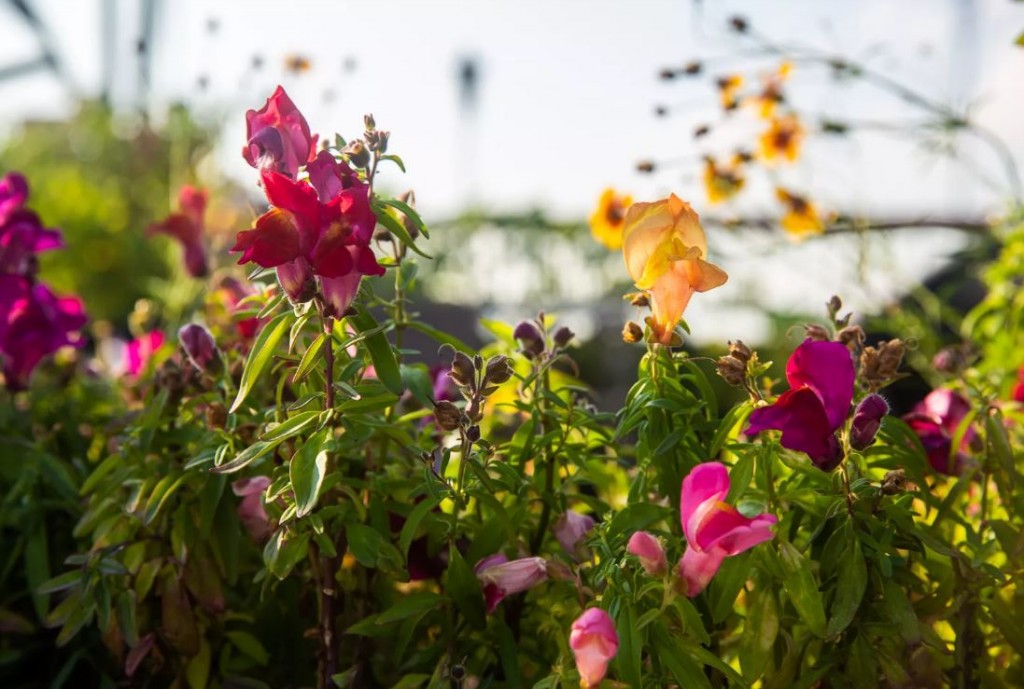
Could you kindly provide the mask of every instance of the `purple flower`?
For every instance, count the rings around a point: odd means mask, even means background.
[[[65,346],[81,347],[82,341],[78,331],[85,325],[86,317],[81,300],[75,297],[57,297],[42,282],[31,286],[25,278],[0,275],[0,353],[3,357],[3,369],[7,387],[16,390],[26,388],[31,373],[42,359]]]
[[[786,448],[807,453],[815,465],[826,472],[834,469],[842,461],[842,453],[834,432],[846,421],[854,393],[855,373],[851,354],[843,343],[807,339],[796,349],[787,364],[787,378],[791,389],[781,395],[774,404],[754,410],[750,416],[746,435],[754,435],[769,429],[782,431],[781,444]]]
[[[889,411],[889,404],[879,394],[871,394],[862,400],[857,407],[852,420],[850,434],[850,444],[853,449],[862,450],[873,444],[883,418]]]
[[[36,271],[35,253],[63,247],[63,240],[59,230],[44,228],[38,216],[33,212],[26,209],[18,209],[7,215],[6,222],[0,224],[0,273],[23,275],[33,275]]]
[[[476,564],[475,570],[477,577],[483,586],[487,612],[491,614],[505,596],[522,592],[547,579],[547,565],[545,559],[538,557],[529,557],[509,561],[505,555],[499,553],[485,558]]]
[[[959,448],[953,448],[952,441],[961,423],[970,411],[970,403],[956,392],[946,389],[933,391],[908,414],[902,418],[918,436],[925,449],[929,462],[935,470],[941,473],[956,476],[963,472],[967,458],[967,452],[976,433],[973,427],[969,427],[964,434]]]
[[[568,510],[556,520],[553,529],[557,539],[564,550],[575,559],[581,559],[585,550],[582,541],[596,523],[592,517]]]

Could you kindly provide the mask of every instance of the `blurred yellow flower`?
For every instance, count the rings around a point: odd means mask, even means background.
[[[297,54],[293,54],[285,57],[285,70],[294,74],[299,74],[307,72],[312,68],[311,61],[305,56]]]
[[[590,228],[595,239],[611,250],[618,250],[622,245],[622,236],[624,221],[628,207],[632,204],[632,197],[628,195],[620,195],[613,189],[609,188],[604,191],[599,199],[597,207],[589,219]]]
[[[815,205],[804,197],[793,193],[783,188],[776,188],[776,195],[786,208],[786,212],[781,220],[781,225],[786,232],[798,238],[802,238],[808,235],[819,234],[825,232],[825,224]]]
[[[797,116],[792,113],[781,117],[772,117],[769,129],[761,135],[760,140],[761,155],[766,160],[771,161],[780,157],[792,162],[798,158],[804,134],[804,129]]]
[[[770,119],[775,115],[776,106],[784,100],[782,88],[785,81],[792,71],[792,63],[785,61],[779,65],[777,71],[763,78],[763,86],[760,93],[750,98],[748,102],[759,110],[759,116],[764,119]]]
[[[725,283],[728,277],[720,268],[704,260],[707,254],[707,242],[697,214],[690,205],[673,194],[667,199],[651,203],[635,203],[627,211],[625,222],[623,251],[627,269],[639,289],[649,290],[653,317],[648,319],[655,342],[671,345],[676,327],[694,293],[707,291]]]
[[[721,203],[735,196],[744,187],[745,179],[742,175],[741,166],[747,160],[746,156],[739,154],[733,157],[729,165],[719,165],[714,157],[709,156],[705,157],[703,180],[708,199],[711,204]]]
[[[723,108],[727,111],[731,111],[738,107],[739,101],[738,93],[744,82],[743,77],[737,74],[733,74],[719,78],[716,83],[720,93],[720,101]]]

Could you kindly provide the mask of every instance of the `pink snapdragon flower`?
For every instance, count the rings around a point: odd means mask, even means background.
[[[483,559],[475,566],[475,573],[482,585],[486,604],[487,612],[491,613],[506,596],[522,592],[547,579],[547,563],[543,558],[537,557],[522,558],[510,561],[504,554],[499,553]]]
[[[589,608],[578,618],[572,624],[569,641],[581,679],[580,685],[584,689],[596,687],[605,676],[609,662],[615,657],[619,644],[619,640],[614,623],[608,613],[599,608]]]
[[[664,549],[659,540],[649,533],[640,531],[632,535],[627,546],[627,551],[638,558],[642,567],[648,575],[658,577],[663,576],[667,569],[667,563]]]
[[[9,172],[0,179],[0,226],[6,224],[11,216],[23,206],[28,197],[29,191],[27,182],[22,174],[15,172]]]
[[[965,467],[971,442],[976,437],[976,430],[970,426],[964,434],[960,446],[954,449],[951,444],[959,426],[970,411],[970,403],[963,397],[950,389],[940,389],[931,391],[910,413],[902,418],[917,435],[925,449],[929,462],[935,470],[941,473],[955,476],[961,474]]]
[[[186,185],[179,191],[179,211],[170,215],[161,222],[152,224],[147,230],[148,234],[161,233],[171,236],[181,243],[184,251],[184,261],[187,272],[193,277],[197,278],[206,276],[208,272],[206,249],[203,239],[205,225],[204,218],[207,201],[207,191]]]
[[[136,377],[142,373],[153,356],[165,342],[165,334],[159,330],[153,330],[125,344],[125,372],[132,377]]]
[[[261,170],[273,170],[292,178],[296,177],[299,167],[312,160],[317,136],[311,136],[307,121],[288,96],[282,87],[278,86],[260,110],[249,110],[246,114],[246,145],[243,149],[243,156],[250,165]]]
[[[726,557],[739,554],[773,537],[771,527],[778,521],[774,515],[764,514],[751,518],[744,517],[736,508],[724,502],[730,488],[728,470],[722,463],[708,462],[696,466],[683,481],[681,491],[681,522],[688,546],[679,564],[679,574],[685,584],[686,596],[694,597],[704,590]]]
[[[57,297],[42,283],[31,284],[25,277],[11,275],[0,275],[0,349],[6,386],[13,390],[25,389],[32,372],[42,359],[65,346],[80,347],[83,343],[79,330],[85,325],[86,317],[81,300],[75,297]]]
[[[825,471],[832,471],[842,460],[842,451],[835,433],[844,423],[849,414],[854,392],[855,372],[850,352],[843,343],[806,339],[794,352],[787,363],[786,374],[791,388],[779,397],[774,404],[756,409],[750,415],[746,435],[754,435],[770,429],[782,431],[780,442],[783,447],[806,453],[817,467]]]
[[[273,529],[263,503],[263,494],[272,482],[268,476],[258,476],[250,478],[237,480],[232,483],[232,490],[235,495],[242,498],[237,509],[237,513],[243,525],[254,541],[263,541]]]

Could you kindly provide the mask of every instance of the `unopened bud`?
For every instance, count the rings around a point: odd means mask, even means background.
[[[453,403],[449,401],[440,401],[435,404],[433,413],[436,421],[441,428],[447,431],[451,431],[460,427],[462,418],[462,411]]]
[[[647,160],[637,162],[636,167],[636,171],[647,174],[653,173],[656,167],[654,162]]]
[[[316,279],[311,266],[305,258],[299,257],[294,260],[278,266],[276,270],[278,281],[292,303],[304,303],[310,301],[316,295],[317,289]]]
[[[565,348],[576,335],[568,327],[562,326],[555,331],[552,339],[556,347],[561,348]]]
[[[535,322],[523,320],[517,325],[513,333],[513,337],[519,342],[521,353],[529,359],[533,359],[543,353],[545,349],[544,334]]]
[[[840,330],[837,336],[837,340],[846,346],[852,352],[859,350],[863,345],[866,337],[863,329],[857,325],[847,326]]]
[[[716,363],[716,372],[729,384],[735,386],[740,386],[744,383],[746,376],[746,363],[731,355],[727,355],[719,358]]]
[[[740,340],[738,340],[729,342],[729,355],[737,359],[745,364],[750,361],[753,354],[752,350]]]
[[[475,369],[472,361],[467,355],[460,351],[455,351],[450,371],[448,375],[451,380],[460,386],[471,386],[475,381]]]
[[[729,21],[730,28],[737,33],[746,33],[750,27],[748,21],[744,16],[736,15],[731,17]]]
[[[346,156],[353,165],[360,168],[365,168],[369,163],[369,152],[363,142],[357,139],[351,142],[342,149],[341,153]]]
[[[627,546],[627,551],[638,558],[642,567],[648,575],[659,577],[664,575],[667,569],[667,563],[664,548],[656,537],[646,532],[638,531],[631,536]]]
[[[178,333],[179,341],[189,360],[197,369],[203,372],[213,372],[219,368],[221,362],[218,355],[218,351],[213,337],[209,330],[197,323],[191,323],[182,327]]]
[[[646,292],[640,292],[632,295],[630,302],[631,306],[642,308],[647,307],[651,304],[649,298]]]
[[[368,113],[364,115],[364,127],[367,132],[373,132],[376,127],[375,120],[372,114]]]
[[[485,385],[500,385],[510,380],[514,372],[509,357],[502,355],[497,355],[489,358],[485,371]]]
[[[815,324],[805,324],[805,334],[807,338],[816,341],[831,341],[831,336],[828,330],[822,326]]]
[[[904,469],[898,469],[887,472],[882,481],[881,486],[882,492],[887,495],[893,495],[904,492],[906,488],[906,477]]]
[[[691,61],[684,66],[683,71],[686,75],[693,76],[701,73],[702,69],[702,63],[699,61]]]
[[[478,425],[471,425],[466,431],[466,437],[469,441],[474,443],[480,440],[481,433],[480,429]]]
[[[367,132],[366,135],[367,147],[372,151],[383,153],[387,151],[388,144],[390,133],[387,131],[377,130],[379,131]]]
[[[409,234],[414,239],[418,237],[419,229],[415,222],[403,213],[402,216],[402,221],[404,226]],[[397,198],[412,208],[415,208],[415,195],[412,190],[408,190]]]
[[[624,326],[622,332],[622,337],[623,341],[630,344],[639,342],[643,339],[644,333],[640,325],[632,321],[628,321]]]
[[[662,68],[659,73],[659,78],[663,80],[673,80],[677,75],[677,70],[670,68]]]
[[[850,434],[850,446],[856,450],[863,450],[873,444],[883,418],[889,411],[889,404],[879,394],[872,394],[864,398],[857,407],[852,420]]]
[[[826,305],[830,318],[834,318],[842,308],[842,301],[837,295],[833,295],[827,303]]]

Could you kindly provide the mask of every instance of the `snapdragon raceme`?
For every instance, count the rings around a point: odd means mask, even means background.
[[[688,546],[678,566],[678,572],[685,585],[685,594],[690,597],[698,595],[710,582],[726,557],[739,554],[773,537],[772,527],[778,520],[773,514],[762,514],[752,518],[745,517],[734,507],[724,502],[731,486],[727,468],[717,461],[697,465],[683,480],[680,501],[682,526]]]
[[[785,448],[806,453],[817,467],[825,471],[832,471],[842,461],[843,453],[835,433],[847,420],[854,393],[855,371],[850,352],[843,343],[806,339],[794,352],[787,363],[786,374],[791,388],[778,398],[774,404],[756,409],[750,415],[746,435],[755,435],[766,430],[782,430],[781,445]]]

